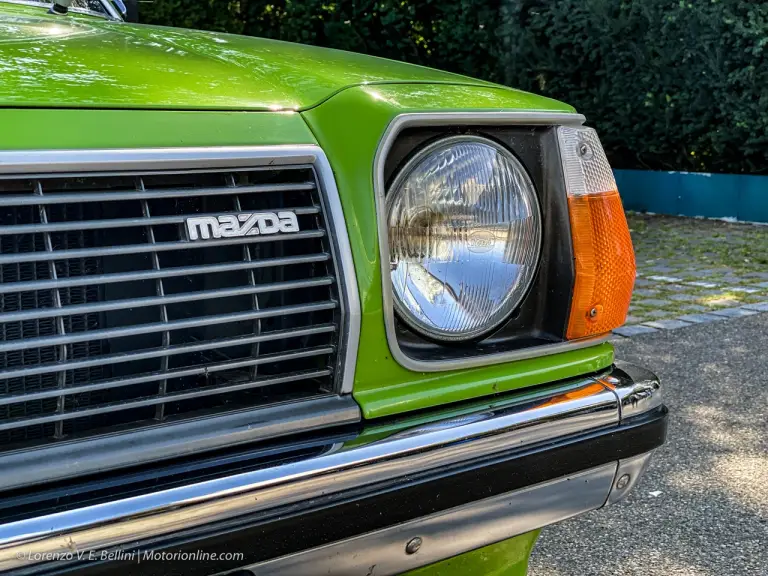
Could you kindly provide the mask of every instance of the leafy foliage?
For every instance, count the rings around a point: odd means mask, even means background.
[[[362,52],[448,70],[499,82],[569,102],[594,122],[615,167],[702,171],[768,173],[768,0],[440,0],[157,0],[140,6],[142,22],[251,34]]]

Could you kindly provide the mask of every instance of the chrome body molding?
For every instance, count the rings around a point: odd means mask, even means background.
[[[598,378],[584,378],[516,394],[486,407],[417,426],[383,439],[253,471],[241,473],[0,525],[0,571],[29,565],[17,556],[22,550],[25,558],[63,549],[96,550],[167,537],[176,532],[257,513],[268,514],[289,505],[307,503],[315,499],[405,478],[414,473],[436,472],[451,466],[516,452],[528,446],[540,446],[582,434],[604,432],[622,423],[618,395]],[[599,505],[605,502],[615,475],[616,462],[605,470],[607,481]],[[550,509],[530,524],[539,526],[546,519],[557,519],[559,512]],[[563,505],[563,513],[571,514],[580,511]],[[518,526],[529,526],[528,519]]]
[[[616,469],[616,463],[610,463],[590,470],[476,502],[389,528],[303,552],[242,568],[256,575],[293,576],[313,576],[319,574],[331,576],[356,576],[367,573],[374,564],[376,576],[383,576],[399,574],[546,526],[601,507],[605,503]],[[416,553],[408,554],[405,545],[414,538],[421,538],[421,545]]]
[[[614,364],[619,370],[604,379],[605,383],[614,390],[620,400],[621,418],[628,418],[654,409],[662,405],[663,398],[658,377],[648,370],[625,362],[618,361]]]
[[[333,394],[313,400],[253,409],[220,416],[191,420],[183,424],[160,424],[137,431],[110,435],[98,439],[63,442],[55,446],[3,454],[1,460],[5,469],[13,469],[15,473],[0,476],[0,489],[9,489],[36,483],[103,471],[112,460],[123,466],[177,456],[186,456],[215,448],[316,430],[320,428],[361,421],[360,410],[351,397],[359,342],[361,310],[355,271],[340,199],[331,167],[323,150],[315,145],[259,146],[164,148],[0,151],[0,176],[67,174],[126,174],[176,170],[180,171],[259,167],[267,168],[301,167],[314,169],[334,248],[331,253],[339,278],[340,306],[342,312],[337,386]],[[53,283],[54,288],[73,280],[65,279]]]
[[[389,278],[389,249],[385,199],[386,191],[384,169],[386,159],[397,136],[404,129],[414,127],[473,125],[503,126],[508,125],[563,125],[580,126],[586,118],[578,113],[526,112],[416,113],[402,114],[393,119],[385,131],[375,156],[373,172],[382,277],[382,300],[387,338],[391,353],[398,363],[409,370],[421,372],[435,372],[469,368],[544,356],[587,347],[607,341],[611,334],[606,335],[506,352],[468,358],[434,361],[425,361],[412,358],[403,352],[398,343],[395,329],[394,306],[391,282]]]

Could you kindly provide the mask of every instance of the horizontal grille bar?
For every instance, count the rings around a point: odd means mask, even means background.
[[[65,420],[90,416],[161,404],[170,402],[221,394],[293,382],[331,375],[330,369],[320,370],[288,374],[280,377],[259,379],[232,385],[206,388],[199,388],[191,392],[172,393],[161,396],[92,408],[66,413],[62,413],[49,416],[7,420],[0,423],[0,431],[10,430],[22,426],[26,426],[57,422]]]
[[[147,226],[182,224],[190,217],[186,215],[176,215],[172,216],[125,218],[120,218],[56,223],[19,225],[13,226],[0,226],[0,235],[35,233],[112,229]],[[311,215],[320,213],[319,207],[297,207],[284,209],[299,215]],[[203,213],[194,215],[197,217],[216,217],[221,213]]]
[[[99,382],[92,384],[78,385],[62,389],[44,391],[20,396],[0,396],[0,406],[26,401],[39,400],[116,388],[145,383],[159,380],[192,376],[266,364],[333,353],[335,349],[331,346],[310,348],[288,353],[271,354],[245,360],[222,362],[184,369],[172,370],[167,372],[146,374],[124,378],[120,378]]]
[[[305,280],[260,284],[252,286],[243,286],[234,288],[193,292],[162,296],[119,300],[75,306],[67,306],[60,308],[48,308],[11,313],[7,313],[0,316],[0,322],[28,321],[54,317],[147,307],[152,306],[161,306],[181,303],[240,296],[331,285],[335,280],[332,276]]]
[[[140,191],[118,192],[86,192],[74,194],[64,193],[54,193],[43,196],[23,195],[0,195],[0,206],[31,206],[61,204],[79,204],[87,202],[106,202],[159,199],[189,197],[228,196],[275,192],[311,191],[317,188],[313,182],[304,183],[272,184],[231,187],[203,188],[183,188],[171,190],[156,190],[148,189]]]
[[[315,335],[336,332],[336,326],[332,324],[322,324],[306,328],[263,332],[254,336],[246,336],[234,338],[213,340],[202,343],[181,345],[174,345],[162,348],[124,354],[105,355],[94,359],[60,362],[9,370],[0,371],[0,381],[22,376],[38,375],[62,371],[78,370],[98,366],[104,366],[149,359],[232,347]]]
[[[110,338],[119,338],[152,333],[169,331],[243,321],[262,319],[272,317],[305,313],[336,308],[338,304],[332,301],[302,305],[281,307],[271,309],[194,318],[193,319],[137,325],[121,328],[97,330],[81,333],[76,333],[7,342],[0,344],[0,352],[61,345]]]
[[[326,231],[322,229],[284,234],[247,236],[224,240],[220,239],[194,242],[188,241],[180,241],[83,249],[63,250],[48,252],[36,252],[0,255],[0,265],[8,264],[82,258],[164,252],[176,250],[199,249],[220,246],[275,242],[287,240],[297,240],[323,237]]]
[[[210,274],[247,270],[252,270],[280,266],[325,262],[330,259],[330,255],[326,253],[320,253],[301,256],[286,257],[220,264],[166,268],[158,270],[146,270],[134,272],[107,274],[59,279],[24,282],[13,282],[0,284],[0,294],[37,290],[54,289],[61,289],[99,284],[108,284],[146,280],[171,278],[184,276]]]

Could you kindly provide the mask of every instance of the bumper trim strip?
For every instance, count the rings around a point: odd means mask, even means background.
[[[579,473],[478,501],[443,512],[332,544],[243,568],[258,576],[265,574],[272,576],[310,576],[318,574],[337,576],[366,574],[374,564],[376,576],[399,574],[546,526],[602,507],[609,493],[617,465],[613,462]],[[422,541],[417,553],[406,554],[406,543],[417,537]]]

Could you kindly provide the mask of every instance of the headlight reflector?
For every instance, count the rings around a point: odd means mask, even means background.
[[[541,215],[533,184],[524,168],[514,155],[491,140],[472,136],[458,136],[441,140],[421,151],[404,167],[393,183],[387,196],[387,222],[389,239],[390,271],[395,309],[410,327],[427,336],[442,341],[468,340],[485,334],[503,322],[521,301],[534,277],[541,245]]]

